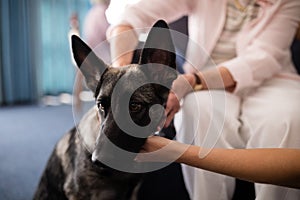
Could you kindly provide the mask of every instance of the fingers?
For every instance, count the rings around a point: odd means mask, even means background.
[[[167,114],[167,116],[164,127],[168,127],[173,119],[175,115],[178,111],[173,110]]]
[[[195,84],[192,82],[196,80],[194,80],[194,75],[190,74],[184,74],[186,75],[181,75],[173,82],[172,86],[172,90],[169,95],[168,98],[166,108],[166,112],[165,112],[167,117],[165,125],[165,127],[169,126],[170,123],[174,117],[175,114],[179,111],[180,107],[180,103],[179,101],[187,94],[193,91],[192,85]]]
[[[169,94],[167,102],[165,111],[166,119],[164,127],[168,127],[170,124],[175,115],[179,110],[180,108],[180,104],[178,99],[174,93],[173,92],[169,92],[171,93]]]

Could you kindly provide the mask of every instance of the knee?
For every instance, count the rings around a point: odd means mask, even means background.
[[[203,112],[208,113],[206,103],[202,102],[204,101],[204,95],[196,93],[191,93],[186,96],[183,100],[182,105],[180,111],[176,114],[174,122],[176,129],[177,135],[177,139],[181,142],[187,143],[191,144],[194,139],[198,129],[199,125],[200,117],[204,115]],[[209,118],[208,115],[207,118]]]
[[[274,126],[273,130],[275,131],[278,130],[278,134],[281,139],[280,144],[279,142],[279,147],[298,148],[299,148],[300,144],[300,117],[299,112],[300,114],[300,109],[298,108],[288,108],[281,112],[275,117],[275,116],[271,118],[268,124],[268,126]]]
[[[209,130],[216,130],[210,127],[216,125],[216,121],[219,121],[220,116],[219,109],[215,109],[218,107],[215,103],[213,95],[209,92],[205,91],[200,92],[192,93],[186,96],[183,101],[180,112],[176,115],[175,122],[175,126],[178,134],[178,138],[180,138],[180,134],[184,134],[184,142],[191,141],[195,140],[195,137],[199,138],[201,142]],[[215,117],[215,119],[212,118]]]
[[[211,110],[212,109],[211,100],[208,92],[198,92],[196,93],[191,93],[186,96],[183,101],[181,108],[182,115],[190,121],[192,119],[199,119],[200,117],[200,112],[202,116],[203,115],[204,115],[209,118],[210,113],[212,113]]]
[[[298,108],[284,107],[286,108],[277,109],[266,111],[268,115],[261,119],[257,125],[252,125],[252,129],[253,133],[252,137],[250,140],[250,146],[254,147],[258,147],[277,148],[277,147],[284,148],[299,148],[300,144],[300,136],[299,138],[300,130],[300,109]]]

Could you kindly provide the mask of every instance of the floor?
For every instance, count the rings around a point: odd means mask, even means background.
[[[52,106],[32,106],[0,107],[0,200],[24,200],[31,199],[36,186],[38,184],[39,178],[44,168],[48,158],[57,140],[68,130],[75,125],[74,124],[72,106],[68,105]]]

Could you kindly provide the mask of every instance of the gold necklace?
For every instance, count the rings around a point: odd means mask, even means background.
[[[238,1],[240,0],[234,0],[235,7],[240,11],[243,12],[245,12],[247,7],[245,5],[245,7]]]

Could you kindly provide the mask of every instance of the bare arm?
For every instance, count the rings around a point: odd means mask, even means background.
[[[183,163],[196,167],[223,174],[254,182],[274,184],[284,186],[300,188],[300,150],[290,149],[213,149],[206,158],[200,159],[199,156],[200,147],[194,146],[190,146],[188,149],[177,161]]]
[[[202,158],[199,157],[199,153],[202,149],[197,146],[183,144],[178,142],[159,137],[149,137],[144,147],[143,152],[151,152],[156,151],[155,157],[148,154],[139,154],[137,159],[141,161],[172,161],[172,159],[177,162],[186,164],[195,167],[214,172],[239,178],[245,180],[261,183],[273,184],[278,185],[297,188],[300,188],[300,149],[280,149],[276,148],[270,149],[211,149],[209,153],[206,157]],[[171,144],[168,152],[160,153],[160,149],[169,144]],[[181,155],[175,159],[172,155]]]
[[[111,48],[112,65],[113,67],[117,67],[130,64],[133,56],[133,51],[138,43],[138,39],[136,34],[132,27],[129,25],[119,25],[112,30],[110,34],[110,38],[109,39]]]

